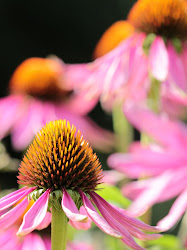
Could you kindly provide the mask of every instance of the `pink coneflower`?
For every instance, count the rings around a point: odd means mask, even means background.
[[[51,120],[61,119],[61,118],[69,120],[82,130],[84,135],[91,143],[95,147],[101,150],[107,150],[111,148],[113,144],[112,140],[113,138],[111,134],[98,126],[88,117],[85,115],[96,105],[97,99],[91,100],[85,92],[76,90],[67,85],[66,72],[67,67],[60,59],[54,58],[30,58],[26,60],[16,69],[11,78],[9,87],[10,91],[10,95],[0,99],[0,140],[10,132],[12,137],[12,142],[14,147],[19,150],[26,148],[32,140],[37,131],[44,125]]]
[[[131,178],[142,178],[146,177],[145,179],[134,181],[124,186],[123,191],[124,195],[132,199],[133,203],[129,209],[130,211],[139,210],[143,208],[148,208],[157,203],[165,201],[177,196],[178,197],[172,206],[168,215],[159,222],[158,225],[162,230],[168,230],[179,220],[186,211],[187,207],[187,186],[186,182],[187,174],[187,157],[186,153],[187,143],[187,127],[183,123],[170,120],[167,115],[163,115],[159,116],[152,113],[149,110],[130,105],[125,111],[126,116],[133,125],[142,132],[147,134],[151,138],[155,140],[149,145],[143,145],[139,142],[133,143],[130,152],[126,154],[114,154],[109,157],[108,163],[111,167],[124,173]]]
[[[130,11],[126,21],[119,21],[115,23],[104,33],[95,49],[94,57],[97,58],[94,62],[83,65],[76,65],[71,69],[76,72],[73,76],[75,80],[74,83],[84,82],[88,89],[93,88],[93,96],[101,95],[101,102],[105,109],[111,110],[113,106],[116,102],[123,101],[130,99],[134,101],[143,101],[158,91],[159,83],[162,83],[160,92],[163,98],[162,105],[164,109],[173,114],[181,113],[180,108],[187,105],[187,98],[186,94],[187,88],[187,72],[186,68],[187,58],[187,46],[186,42],[187,34],[187,0],[155,0],[151,1],[147,0],[139,0],[134,5]],[[171,103],[175,103],[175,111],[169,107]]]
[[[95,192],[97,186],[102,180],[102,171],[101,166],[97,157],[93,152],[87,141],[84,140],[79,131],[77,134],[75,128],[65,121],[55,121],[47,124],[37,135],[33,142],[30,146],[25,157],[24,157],[19,169],[19,183],[25,186],[21,189],[10,194],[0,199],[0,211],[10,207],[21,200],[22,201],[6,213],[0,217],[0,229],[6,228],[12,224],[20,217],[28,204],[28,197],[32,197],[36,201],[24,216],[23,221],[18,231],[17,235],[24,235],[29,233],[36,229],[45,218],[47,211],[52,210],[52,240],[53,238],[53,230],[55,230],[54,219],[61,226],[61,219],[66,221],[68,219],[61,218],[61,214],[64,214],[72,221],[85,223],[90,218],[102,231],[114,237],[119,238],[132,249],[143,249],[134,241],[133,237],[145,240],[155,239],[161,236],[157,234],[147,235],[139,229],[156,232],[157,228],[148,225],[134,218],[129,217],[124,210],[109,204]],[[82,214],[79,208],[83,205],[87,214]],[[94,203],[101,214],[101,216],[95,208]]]

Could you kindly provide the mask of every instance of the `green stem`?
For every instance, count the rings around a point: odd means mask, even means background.
[[[51,243],[52,245],[51,250],[64,250],[66,249],[67,233],[67,218],[63,210],[56,209],[56,208],[52,203],[52,214],[51,231]]]
[[[113,109],[112,115],[113,119],[113,126],[116,136],[117,144],[116,142],[118,152],[127,152],[130,144],[133,140],[133,129],[131,125],[126,118],[124,114],[122,109],[122,105],[115,105]]]

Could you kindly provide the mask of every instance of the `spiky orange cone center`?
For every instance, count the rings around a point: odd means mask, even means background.
[[[10,88],[11,92],[16,93],[26,94],[37,97],[48,99],[53,99],[62,97],[68,95],[69,91],[65,90],[62,83],[63,79],[63,70],[62,66],[58,60],[47,58],[29,58],[20,64],[14,72],[10,80]]]
[[[60,190],[64,187],[67,189],[75,190],[80,188],[84,191],[88,191],[95,190],[96,186],[100,183],[102,176],[102,171],[100,163],[97,157],[93,152],[87,141],[84,140],[79,131],[76,133],[74,126],[70,126],[69,122],[64,121],[59,121],[49,122],[37,135],[27,151],[26,155],[21,163],[19,170],[19,183],[28,186],[36,186],[39,188],[55,190]]]
[[[177,37],[183,39],[187,38],[187,0],[151,0],[153,1],[147,0],[138,0],[134,5],[130,11],[128,17],[128,21],[137,29],[144,32],[149,33],[154,33],[158,35],[164,36],[167,38],[173,38]]]
[[[121,42],[128,37],[134,32],[134,28],[132,25],[125,21],[121,20],[121,21],[116,22],[110,27],[106,30],[100,39],[95,49],[93,57],[96,58],[100,57],[104,55],[113,49]]]

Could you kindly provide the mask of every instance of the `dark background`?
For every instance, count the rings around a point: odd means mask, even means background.
[[[1,54],[0,52],[1,64],[0,70],[1,80],[1,84],[0,95],[3,96],[7,94],[8,86],[8,82],[13,71],[21,62],[27,58],[35,56],[41,57],[45,57],[50,54],[54,54],[58,56],[66,62],[72,63],[87,62],[91,60],[94,48],[98,40],[104,31],[114,22],[121,19],[125,19],[128,12],[135,0],[57,0],[53,1],[49,0],[34,0],[30,1],[20,0],[0,0],[0,29],[1,33],[0,44]]]

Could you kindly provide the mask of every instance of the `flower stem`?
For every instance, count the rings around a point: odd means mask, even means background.
[[[131,125],[126,118],[124,114],[122,109],[122,105],[115,105],[113,109],[112,115],[113,119],[113,125],[114,131],[116,135],[117,141],[116,146],[117,144],[117,151],[120,152],[127,152],[130,144],[133,140],[133,129]]]
[[[52,247],[51,245],[51,250],[64,250],[66,249],[67,233],[67,218],[63,210],[61,208],[60,210],[55,207],[53,203],[52,205],[52,214],[51,231],[51,241]]]

